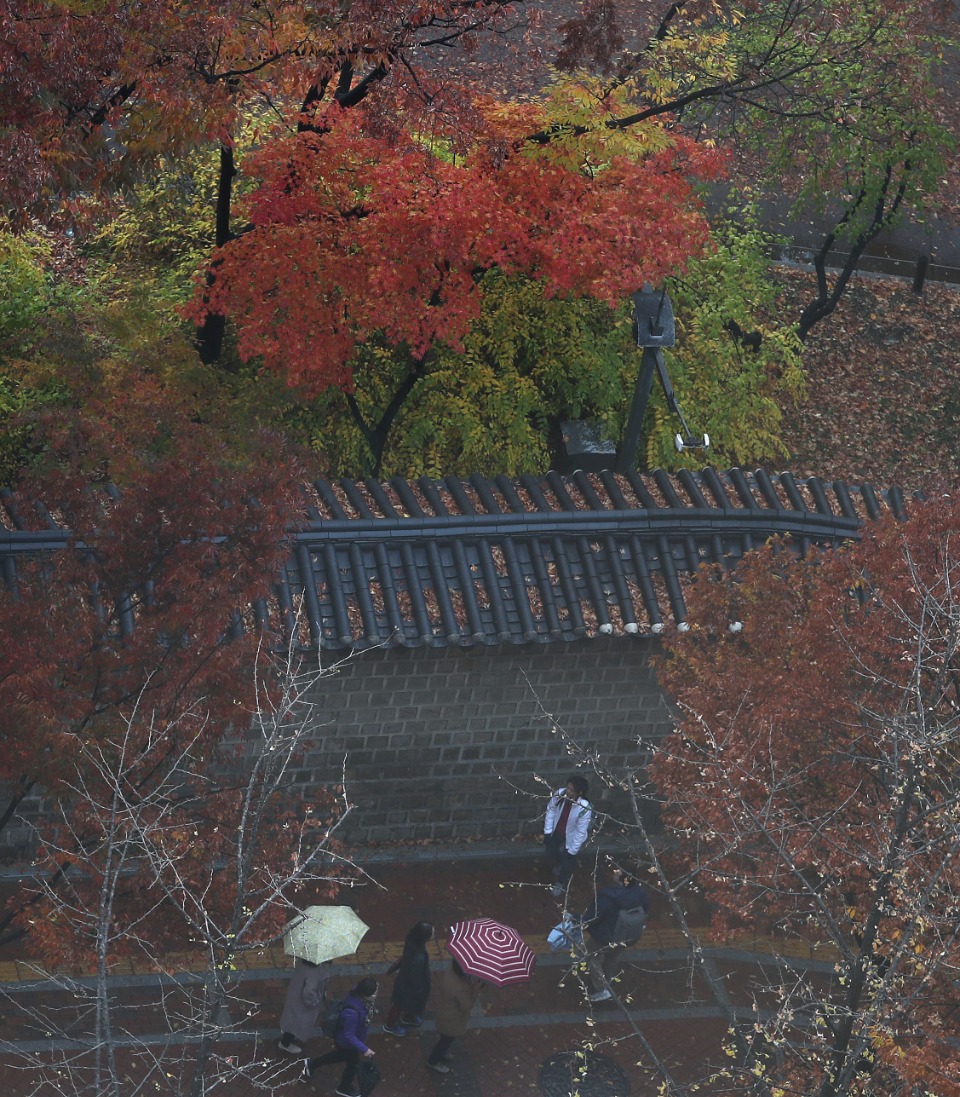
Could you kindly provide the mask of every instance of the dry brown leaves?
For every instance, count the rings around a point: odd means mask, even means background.
[[[908,491],[954,486],[960,481],[960,452],[958,429],[960,408],[960,288],[927,282],[921,295],[913,292],[910,281],[856,276],[835,313],[812,330],[803,356],[808,379],[806,396],[798,406],[784,410],[784,437],[791,454],[786,465],[796,474],[871,483],[880,488],[897,485]],[[785,313],[794,316],[815,290],[812,273],[788,272],[782,275]]]

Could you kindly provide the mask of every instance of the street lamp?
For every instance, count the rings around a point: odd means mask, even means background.
[[[648,284],[632,295],[637,344],[643,351],[629,415],[622,442],[617,454],[616,471],[623,472],[633,464],[639,444],[645,414],[655,374],[658,377],[668,406],[680,421],[682,432],[675,435],[675,446],[679,452],[689,449],[710,447],[709,437],[705,432],[700,438],[693,435],[679,407],[665,364],[662,348],[675,346],[676,332],[673,309],[665,288],[658,292]]]

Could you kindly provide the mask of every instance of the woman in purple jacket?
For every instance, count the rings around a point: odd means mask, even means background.
[[[378,990],[378,983],[374,978],[366,977],[345,998],[337,1033],[334,1039],[336,1049],[322,1056],[304,1060],[303,1079],[308,1081],[319,1066],[340,1062],[345,1064],[336,1092],[341,1097],[360,1097],[357,1075],[360,1059],[372,1059],[375,1053],[366,1044],[369,1014]]]

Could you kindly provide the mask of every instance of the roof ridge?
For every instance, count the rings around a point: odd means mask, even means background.
[[[275,585],[273,605],[253,614],[259,625],[271,618],[306,647],[347,650],[395,646],[452,646],[565,641],[608,635],[656,636],[671,624],[686,628],[685,588],[703,563],[733,567],[744,554],[777,534],[791,539],[800,551],[857,538],[862,524],[887,512],[904,517],[903,492],[810,477],[798,480],[789,472],[704,469],[699,471],[608,472],[460,478],[316,481],[304,485],[308,519],[291,532],[292,552]],[[0,560],[7,583],[16,575],[16,556],[61,549],[70,536],[40,504],[35,514],[43,528],[32,531],[13,494],[0,491]]]

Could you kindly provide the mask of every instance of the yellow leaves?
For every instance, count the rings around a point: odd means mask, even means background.
[[[731,47],[730,31],[722,27],[714,30],[688,29],[675,29],[654,45],[649,54],[650,62],[642,74],[642,88],[644,96],[651,102],[662,105],[687,94],[703,83],[716,84],[732,79],[736,72],[736,59]]]
[[[568,168],[592,174],[604,168],[614,158],[620,157],[636,162],[669,146],[671,139],[659,122],[654,120],[625,127],[617,126],[618,121],[636,113],[636,100],[640,89],[633,80],[627,80],[613,89],[592,74],[579,72],[554,74],[542,104],[543,126],[554,134],[547,146],[530,145],[523,151],[531,157],[545,157]]]
[[[518,141],[544,127],[548,122],[543,102],[526,98],[508,101],[492,98],[480,98],[476,100],[475,105],[482,113],[490,128],[508,142]]]

